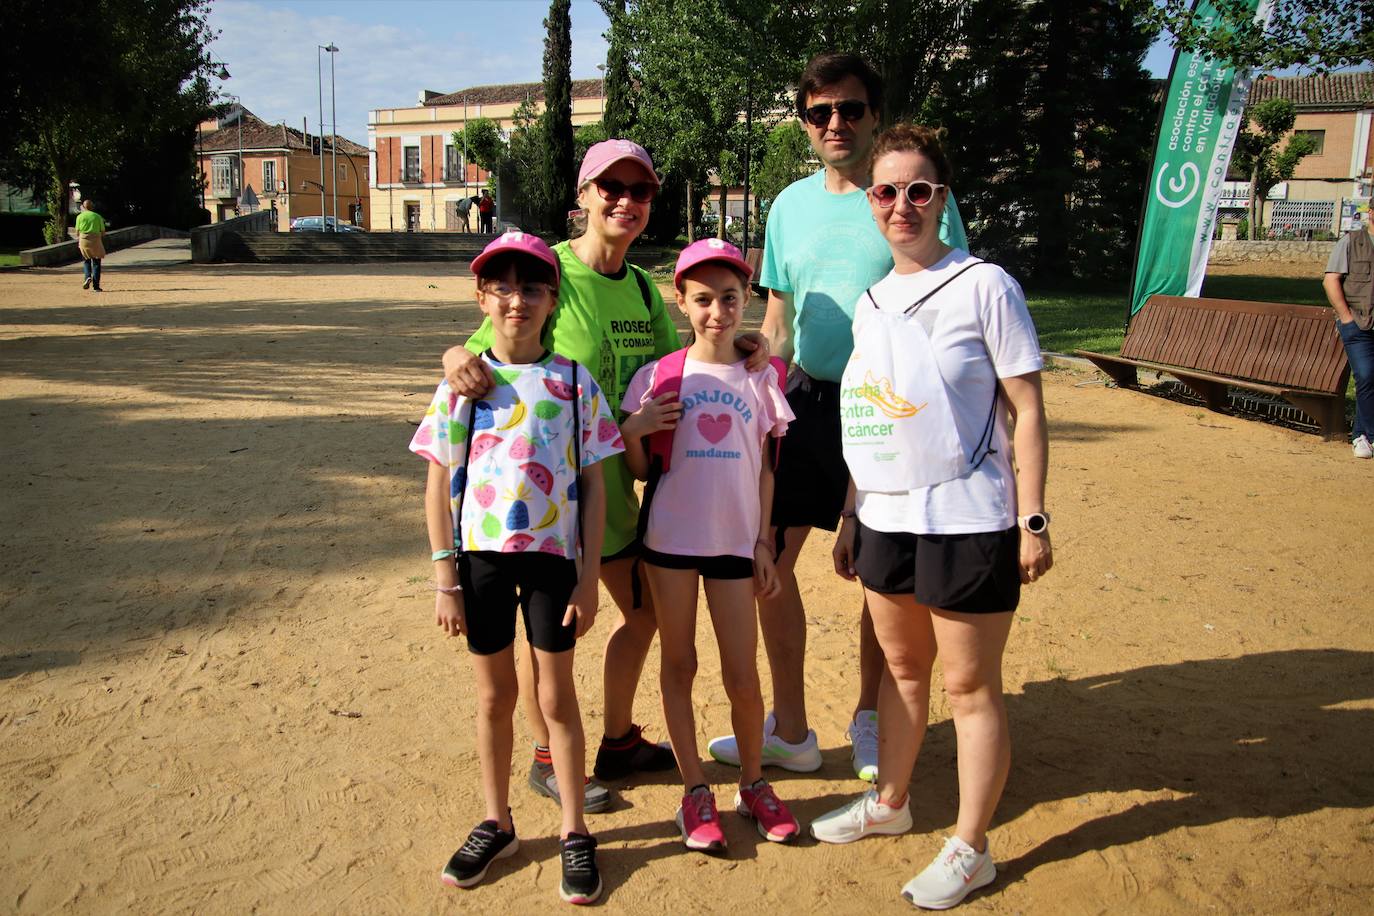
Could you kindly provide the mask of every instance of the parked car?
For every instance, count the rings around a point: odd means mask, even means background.
[[[363,228],[350,223],[338,221],[336,217],[307,216],[293,219],[290,225],[290,232],[322,232],[326,231],[343,232],[366,232]],[[330,228],[326,230],[326,221]]]

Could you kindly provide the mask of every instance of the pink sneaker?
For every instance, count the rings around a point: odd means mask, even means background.
[[[700,786],[684,797],[676,816],[676,822],[681,832],[684,844],[690,849],[711,853],[723,852],[726,847],[726,841],[720,826],[714,794],[706,787]]]
[[[771,785],[763,778],[749,786],[740,788],[735,797],[735,808],[740,815],[755,820],[759,834],[769,841],[779,843],[788,843],[797,837],[800,831],[799,824],[789,810],[777,797]]]

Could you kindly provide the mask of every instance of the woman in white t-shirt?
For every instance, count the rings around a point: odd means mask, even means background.
[[[1044,503],[1047,444],[1038,339],[1020,288],[1002,269],[940,242],[938,226],[951,172],[934,130],[900,124],[884,132],[875,143],[869,206],[895,257],[893,271],[863,295],[854,310],[855,348],[841,384],[842,434],[852,482],[834,557],[838,574],[862,581],[887,664],[878,704],[882,738],[877,785],[862,797],[812,822],[812,833],[821,841],[844,843],[872,834],[898,834],[911,828],[907,788],[926,727],[933,664],[938,652],[956,729],[960,799],[957,827],[934,862],[904,887],[902,896],[921,907],[947,908],[996,877],[985,834],[1010,770],[1010,747],[1001,676],[1002,658],[1022,583],[1038,580],[1053,564]]]

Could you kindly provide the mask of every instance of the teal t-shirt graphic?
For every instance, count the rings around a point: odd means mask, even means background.
[[[769,213],[759,284],[768,289],[794,294],[794,318],[792,337],[795,363],[814,378],[838,382],[853,348],[851,328],[854,305],[862,293],[889,273],[893,265],[889,247],[876,225],[865,193],[860,190],[838,195],[825,189],[825,173],[823,169],[790,185],[778,196]],[[967,249],[967,241],[952,193],[941,216],[940,237],[950,247]]]

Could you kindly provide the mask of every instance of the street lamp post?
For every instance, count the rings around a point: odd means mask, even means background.
[[[331,54],[331,161],[332,179],[331,184],[333,192],[332,212],[335,222],[335,230],[337,231],[338,218],[337,213],[337,188],[339,180],[339,175],[337,169],[337,117],[335,83],[335,55],[339,50],[332,42],[325,49]]]
[[[600,74],[600,109],[601,119],[604,127],[605,114],[606,110],[605,81],[606,65],[597,63],[596,68]]]
[[[197,131],[197,164],[200,205],[201,212],[205,212],[205,191],[206,179],[204,165],[203,142],[203,133],[202,124],[206,117],[202,117],[198,120]],[[221,81],[229,79],[231,75],[227,69],[226,65],[221,62],[210,60],[208,65],[212,67],[218,65],[219,69],[215,75]]]
[[[324,51],[334,54],[339,49],[332,44],[325,46],[317,46],[317,82],[319,101],[319,131],[321,147],[319,155],[320,161],[320,190],[322,223],[326,231],[331,231],[328,222],[325,202],[323,132],[322,59],[319,52]]]

